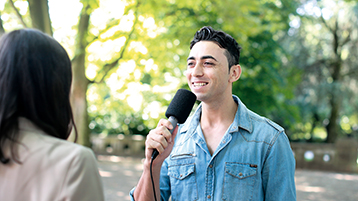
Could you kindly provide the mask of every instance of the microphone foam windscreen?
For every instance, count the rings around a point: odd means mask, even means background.
[[[185,89],[179,89],[176,93],[174,97],[169,105],[165,114],[168,119],[170,116],[174,116],[177,119],[180,124],[184,123],[188,117],[193,107],[196,100],[196,95],[190,91]]]

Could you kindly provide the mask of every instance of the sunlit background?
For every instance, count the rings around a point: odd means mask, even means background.
[[[269,0],[253,2],[235,1],[235,7],[219,1],[178,2],[174,0],[151,1],[103,0],[49,0],[48,5],[53,35],[66,49],[73,60],[83,51],[85,58],[81,67],[74,62],[73,68],[81,70],[87,81],[80,81],[87,87],[79,89],[87,95],[81,97],[87,104],[87,110],[79,118],[83,119],[89,115],[88,130],[80,128],[80,133],[88,133],[105,135],[120,134],[137,134],[146,135],[149,129],[155,127],[158,120],[163,117],[166,107],[178,88],[187,88],[186,80],[183,74],[185,70],[185,61],[189,51],[188,45],[196,30],[205,25],[224,30],[234,36],[242,47],[241,59],[240,63],[243,69],[243,74],[239,81],[234,84],[233,90],[250,109],[273,120],[284,127],[291,141],[328,142],[333,143],[338,137],[351,136],[357,138],[358,125],[357,48],[357,1],[342,0],[300,1],[289,2],[276,0]],[[28,2],[24,0],[0,0],[1,19],[5,31],[34,26]],[[79,23],[84,6],[88,6],[89,22],[84,34],[80,36]],[[85,41],[82,51],[79,46],[81,40]],[[83,76],[76,73],[75,77]],[[73,86],[79,86],[76,81]]]
[[[284,127],[291,142],[299,168],[306,168],[356,172],[357,168],[358,108],[358,0],[261,0],[257,1],[183,0],[48,0],[50,23],[53,37],[64,46],[72,60],[74,75],[72,102],[80,136],[79,143],[90,146],[99,153],[118,155],[143,154],[143,142],[148,131],[155,126],[160,118],[165,118],[164,113],[177,89],[188,88],[183,74],[186,68],[186,61],[189,51],[189,44],[195,32],[203,26],[208,25],[226,32],[233,36],[242,47],[240,62],[243,70],[241,78],[233,85],[233,91],[251,110],[272,120]],[[3,31],[7,32],[17,28],[34,27],[35,18],[31,15],[30,6],[27,0],[0,0],[0,12]],[[353,153],[345,158],[354,162],[341,161],[341,153]],[[337,170],[337,163],[343,163],[346,170]],[[111,176],[104,169],[101,176]],[[299,185],[297,189],[308,190],[305,186]],[[43,5],[48,1],[42,0],[37,6]],[[309,190],[323,191],[317,187]]]
[[[243,76],[234,86],[234,93],[238,95],[250,109],[275,121],[286,128],[288,136],[294,141],[319,141],[333,142],[340,136],[350,135],[357,137],[358,124],[357,107],[358,103],[357,64],[357,1],[339,0],[309,1],[287,1],[269,0],[246,3],[235,1],[236,8],[229,7],[224,3],[213,1],[184,2],[168,1],[150,1],[144,2],[112,0],[49,0],[48,5],[53,35],[67,50],[71,58],[75,58],[79,51],[78,46],[80,40],[86,40],[85,53],[84,74],[88,80],[86,91],[87,111],[90,118],[88,124],[91,133],[106,135],[115,134],[146,134],[150,128],[154,127],[159,118],[163,118],[166,107],[178,88],[187,87],[183,73],[185,69],[185,60],[189,50],[188,44],[196,30],[205,24],[224,30],[234,36],[242,46],[241,65],[243,69]],[[31,18],[28,1],[23,0],[0,0],[0,6],[2,23],[5,31],[31,26]],[[89,5],[90,20],[84,38],[79,38],[79,20],[84,5]]]

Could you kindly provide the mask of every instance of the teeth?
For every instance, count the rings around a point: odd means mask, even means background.
[[[204,86],[208,83],[194,83],[193,85],[196,87],[197,86]]]

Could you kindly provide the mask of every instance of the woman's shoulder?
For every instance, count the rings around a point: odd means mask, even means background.
[[[43,157],[54,162],[64,160],[73,160],[75,159],[80,160],[88,158],[92,160],[94,156],[93,151],[89,148],[75,143],[70,141],[61,139],[48,135],[40,129],[35,126],[27,120],[20,122],[20,131],[19,150],[20,160],[25,160],[31,156],[32,157],[37,156],[40,160],[42,156]]]

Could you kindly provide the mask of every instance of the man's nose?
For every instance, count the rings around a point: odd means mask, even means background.
[[[196,64],[192,71],[192,76],[199,77],[204,75],[202,74],[204,74],[202,65],[198,63],[199,64]]]

